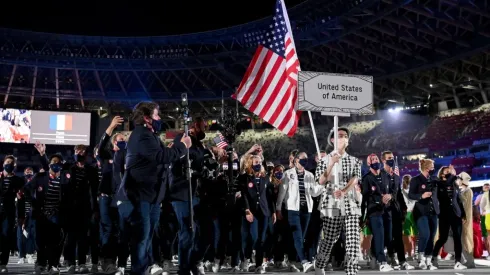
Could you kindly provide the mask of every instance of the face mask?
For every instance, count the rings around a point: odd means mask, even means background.
[[[126,149],[127,143],[124,141],[117,141],[117,147],[122,150]]]
[[[263,167],[259,164],[255,165],[252,166],[254,167],[252,167],[255,172],[260,172],[262,168]]]
[[[49,165],[51,171],[55,173],[57,173],[61,171],[61,165],[58,163],[53,163]]]
[[[161,129],[161,120],[157,120],[153,119],[151,125],[152,127],[154,132],[159,132]]]
[[[378,170],[380,169],[380,164],[379,162],[377,163],[371,163],[370,168],[377,171]]]
[[[390,167],[394,167],[395,161],[392,159],[388,160],[386,160],[386,164]]]
[[[27,179],[28,181],[32,179],[33,178],[33,174],[25,174],[26,181]]]
[[[275,178],[279,180],[282,179],[283,175],[283,173],[282,172],[278,172],[274,174]]]
[[[4,166],[3,167],[5,172],[9,173],[13,172],[14,168],[14,165],[10,164],[4,164]]]
[[[436,170],[429,170],[429,175],[433,175],[435,171]]]
[[[306,166],[308,163],[308,159],[299,159],[299,163],[302,167],[306,167]]]
[[[102,162],[102,161],[101,157],[97,155],[96,157],[95,157],[98,162]]]
[[[199,140],[203,140],[206,136],[205,132],[200,132],[202,131],[198,132],[197,131],[196,138]]]
[[[77,162],[83,162],[85,158],[83,155],[77,154],[74,156],[74,160]]]

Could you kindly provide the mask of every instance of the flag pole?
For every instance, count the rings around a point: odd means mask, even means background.
[[[319,145],[318,141],[314,124],[311,112],[309,111],[308,110],[308,114],[312,130],[314,140],[318,157],[319,159],[321,158]]]

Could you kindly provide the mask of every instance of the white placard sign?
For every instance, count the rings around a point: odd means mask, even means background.
[[[298,110],[319,112],[326,113],[330,113],[368,115],[374,114],[373,101],[373,76],[357,75],[339,74],[319,72],[300,71],[298,77]]]

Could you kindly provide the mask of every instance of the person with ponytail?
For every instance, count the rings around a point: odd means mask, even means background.
[[[419,262],[419,268],[422,269],[436,270],[438,268],[432,264],[433,251],[434,247],[434,239],[437,229],[438,216],[440,212],[439,203],[437,195],[437,179],[433,178],[434,168],[434,161],[429,159],[421,159],[419,162],[419,166],[420,174],[412,178],[410,182],[408,198],[417,202],[414,205],[413,215],[419,234],[418,252]]]
[[[454,269],[459,270],[464,270],[468,268],[461,263],[462,247],[461,237],[462,225],[462,220],[465,219],[465,214],[460,195],[459,187],[456,184],[456,172],[453,166],[443,166],[439,169],[437,185],[437,194],[440,205],[441,211],[439,215],[439,238],[435,244],[432,256],[433,265],[438,266],[437,257],[439,251],[444,245],[448,239],[450,229],[452,229],[455,252],[455,262]]]

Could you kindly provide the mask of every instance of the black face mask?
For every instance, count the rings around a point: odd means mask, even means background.
[[[14,169],[14,165],[10,164],[4,164],[3,169],[4,167],[4,171],[8,173],[12,173]]]
[[[61,171],[62,166],[58,163],[53,163],[49,165],[51,171],[54,171],[52,172],[57,173]]]
[[[205,132],[201,131],[197,132],[199,131],[196,131],[196,139],[199,140],[203,140],[206,136]]]
[[[76,154],[74,157],[74,160],[77,162],[84,162],[85,160],[85,156],[80,154]]]

